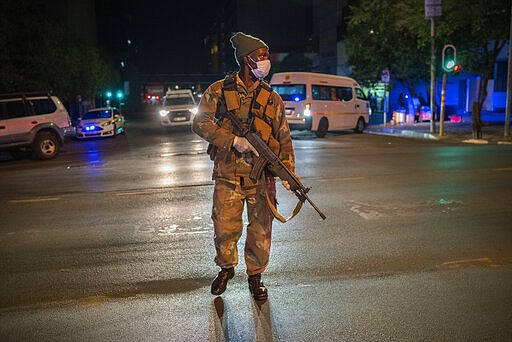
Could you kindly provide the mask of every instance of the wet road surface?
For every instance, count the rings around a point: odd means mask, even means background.
[[[242,259],[222,298],[209,294],[210,282],[218,270],[213,263],[212,230],[210,215],[212,190],[211,164],[204,152],[206,144],[186,129],[164,131],[150,124],[132,123],[127,135],[111,139],[70,142],[58,158],[45,162],[29,159],[14,162],[5,157],[0,162],[0,262],[2,290],[0,297],[0,338],[4,340],[195,341],[428,340],[450,341],[483,340],[507,341],[512,335],[512,236],[510,208],[512,201],[512,148],[508,146],[473,146],[350,133],[331,134],[322,140],[305,133],[294,132],[298,174],[306,185],[311,186],[310,196],[328,217],[323,222],[307,203],[292,222],[274,225],[271,263],[264,276],[270,295],[268,302],[258,303],[250,298]],[[287,214],[293,209],[296,199],[279,188],[280,211]]]

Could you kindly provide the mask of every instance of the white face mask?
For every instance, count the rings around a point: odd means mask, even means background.
[[[262,61],[255,61],[249,56],[248,56],[250,60],[257,64],[257,68],[255,69],[253,68],[249,65],[251,68],[252,73],[254,74],[256,78],[261,79],[267,76],[271,68],[271,63],[269,59],[266,59]]]

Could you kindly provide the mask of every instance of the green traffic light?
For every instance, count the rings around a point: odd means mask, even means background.
[[[442,54],[442,62],[443,70],[446,72],[452,72],[454,67],[456,63],[456,47],[450,44],[448,44],[443,47]]]
[[[120,91],[117,92],[117,96],[119,99],[123,98],[124,94],[123,96],[123,93]]]
[[[111,91],[107,91],[106,94],[107,97],[110,98],[112,97],[112,92]]]

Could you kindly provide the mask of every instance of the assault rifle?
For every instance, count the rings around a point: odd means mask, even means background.
[[[264,142],[259,133],[251,132],[246,127],[245,129],[239,119],[234,115],[232,111],[226,111],[224,114],[231,120],[239,136],[246,138],[251,145],[255,148],[259,155],[257,158],[249,177],[254,182],[260,179],[265,168],[266,167],[273,176],[277,177],[289,183],[290,189],[297,197],[301,201],[300,205],[307,200],[311,205],[315,209],[322,219],[326,220],[326,217],[307,195],[307,193],[310,189],[309,187],[305,187],[297,176],[285,166],[279,158],[268,145]],[[299,205],[292,216],[289,219],[295,215],[300,209]]]

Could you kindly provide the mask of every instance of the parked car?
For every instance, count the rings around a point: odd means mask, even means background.
[[[59,152],[64,143],[66,136],[71,135],[73,131],[68,112],[58,97],[52,95],[48,92],[27,92],[23,93],[0,94],[0,149],[8,150],[15,159],[25,156],[31,150],[38,159],[49,159],[55,157]]]
[[[197,112],[197,107],[191,90],[169,90],[166,94],[161,110],[159,111],[160,117],[160,122],[162,126],[178,126],[191,125],[194,117]]]
[[[125,133],[125,118],[119,111],[119,110],[113,107],[107,107],[103,108],[91,109],[80,117],[76,129],[76,137],[79,139],[99,137],[107,137]]]

